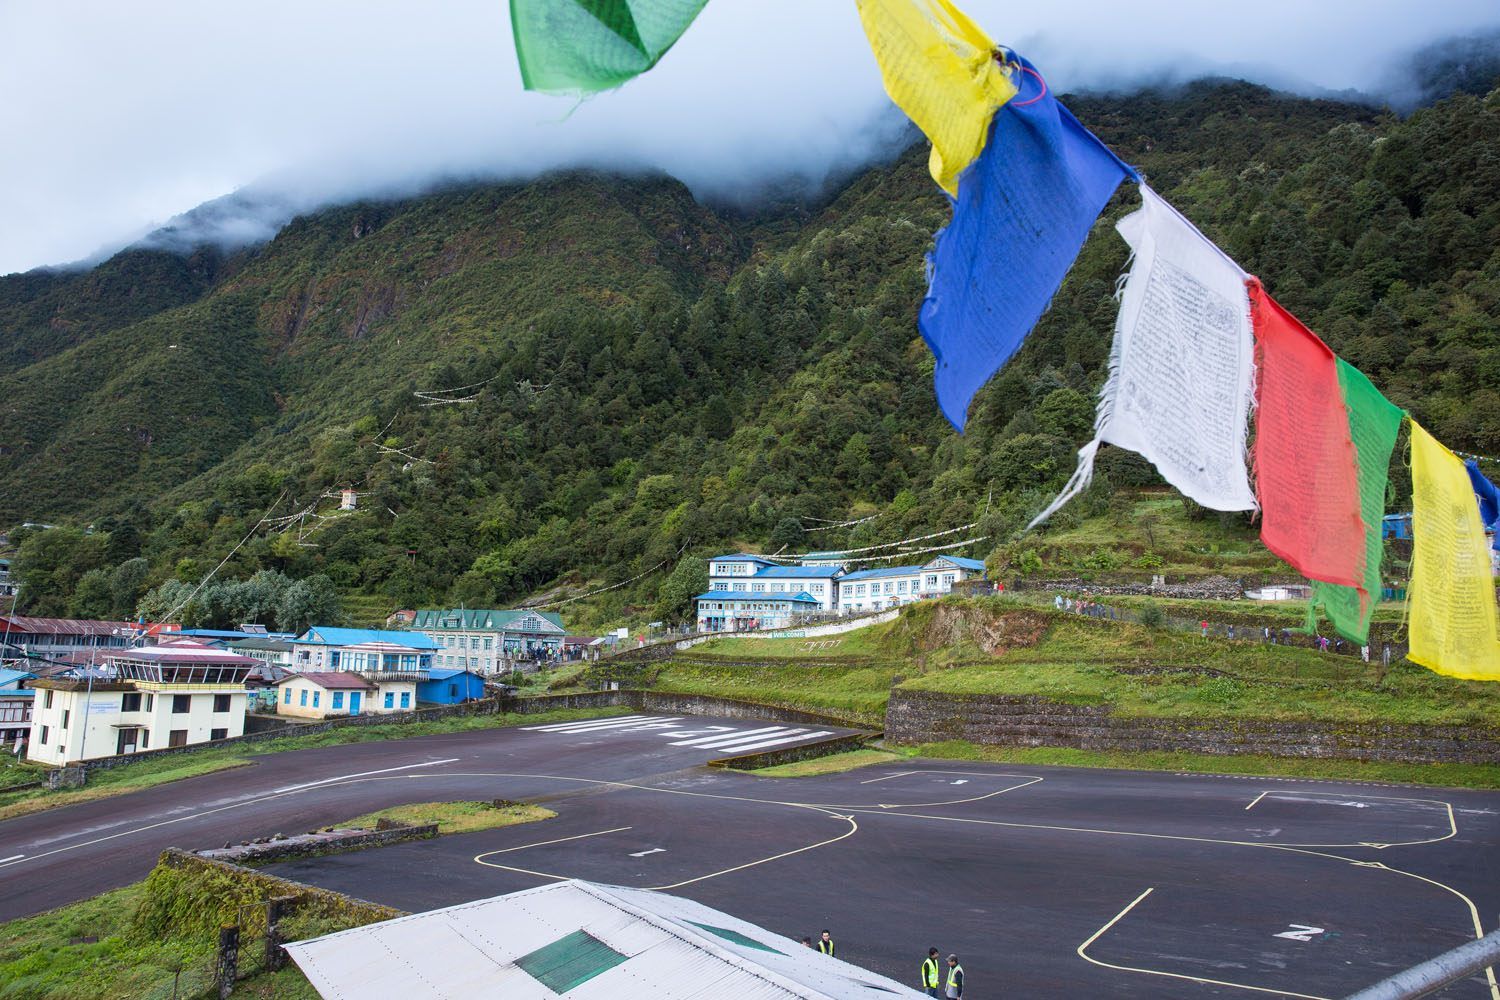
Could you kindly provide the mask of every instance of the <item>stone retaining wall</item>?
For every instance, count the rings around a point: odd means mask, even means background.
[[[383,830],[346,829],[296,836],[278,840],[268,840],[224,848],[196,851],[199,857],[221,861],[265,863],[292,858],[313,857],[336,852],[357,850],[438,836],[438,823],[406,826]]]
[[[326,889],[283,878],[228,862],[204,857],[176,848],[168,848],[159,857],[157,866],[174,869],[190,876],[195,873],[215,873],[227,876],[250,887],[264,899],[288,896],[296,897],[299,905],[312,903],[322,911],[348,919],[352,925],[388,920],[407,915],[404,911]]]
[[[1419,763],[1500,763],[1500,730],[1469,726],[1439,726],[1321,721],[1286,721],[1242,719],[1183,719],[1115,716],[1108,707],[1068,704],[1032,696],[962,695],[897,688],[887,707],[886,736],[892,743],[913,744],[958,739],[984,745],[1072,747],[1091,750],[1178,751],[1223,755],[1247,754],[1297,758],[1329,758]]]
[[[880,737],[879,732],[864,732],[833,737],[810,744],[787,748],[774,749],[708,761],[707,767],[740,770],[754,770],[861,749],[871,741]]]

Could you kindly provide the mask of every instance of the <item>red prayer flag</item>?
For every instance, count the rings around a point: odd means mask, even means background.
[[[1248,284],[1257,362],[1257,408],[1254,462],[1262,514],[1261,538],[1266,547],[1310,579],[1363,589],[1366,541],[1360,502],[1357,460],[1333,351],[1270,297],[1253,277]]]

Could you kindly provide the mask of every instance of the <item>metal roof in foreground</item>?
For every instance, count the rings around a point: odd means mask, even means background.
[[[406,1000],[499,996],[514,1000],[566,997],[570,1000],[651,1000],[796,998],[843,1000],[921,997],[919,992],[697,902],[656,892],[572,880],[386,921],[288,945],[288,952],[324,999],[399,996]]]

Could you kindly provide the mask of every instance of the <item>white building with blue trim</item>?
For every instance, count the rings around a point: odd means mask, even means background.
[[[839,580],[839,609],[848,612],[878,611],[921,600],[936,598],[951,592],[953,585],[959,581],[983,576],[985,571],[983,562],[962,557],[943,555],[921,565],[898,566],[858,571],[846,575]]]
[[[696,598],[698,632],[784,628],[813,615],[880,610],[949,593],[956,582],[984,575],[984,564],[979,560],[943,555],[919,566],[906,566],[848,572],[837,552],[818,552],[803,558],[800,565],[783,565],[765,557],[747,553],[718,556],[709,560],[710,589]]]

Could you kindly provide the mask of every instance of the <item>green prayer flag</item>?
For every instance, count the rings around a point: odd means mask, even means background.
[[[694,20],[708,0],[510,0],[511,20],[524,88],[551,93],[586,94],[617,87],[654,66]]]
[[[1355,447],[1360,511],[1364,523],[1365,549],[1363,594],[1360,589],[1316,581],[1312,581],[1312,603],[1321,605],[1337,632],[1351,641],[1366,645],[1371,616],[1380,594],[1382,580],[1380,570],[1384,546],[1381,528],[1386,496],[1389,466],[1404,414],[1378,391],[1365,375],[1341,359],[1337,359],[1338,381],[1349,417],[1351,439]]]

